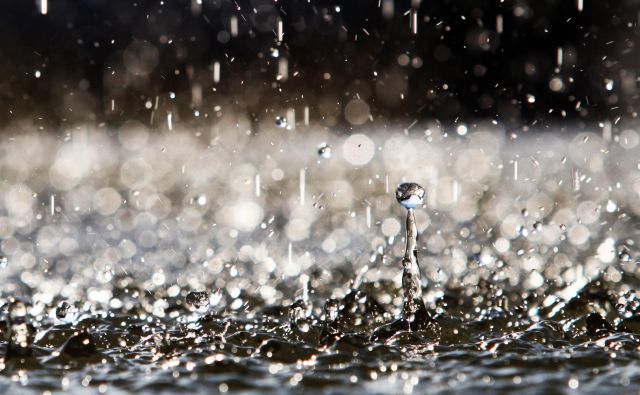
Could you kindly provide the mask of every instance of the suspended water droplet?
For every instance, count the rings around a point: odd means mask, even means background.
[[[187,294],[186,299],[186,303],[198,309],[205,307],[209,304],[209,294],[205,291],[192,291]]]
[[[605,84],[605,89],[608,91],[612,91],[614,87],[614,81],[610,79],[606,79],[604,80]]]
[[[203,206],[207,204],[207,195],[203,194],[199,194],[201,195],[197,195],[192,198],[192,203],[196,204],[200,206]]]
[[[275,123],[276,127],[281,128],[286,128],[289,126],[288,123],[287,119],[285,117],[277,116],[275,118]]]
[[[271,48],[270,51],[270,56],[274,58],[278,58],[280,54],[279,53],[279,49],[277,48]]]
[[[630,253],[626,247],[622,247],[624,248],[619,252],[618,257],[621,263],[622,262],[630,262],[632,261],[632,257]]]
[[[541,222],[538,221],[534,223],[533,228],[536,232],[538,232],[542,230],[542,226],[543,227]]]
[[[307,315],[309,305],[302,299],[297,299],[289,308],[289,313],[290,327],[295,328],[301,332],[305,333],[309,331],[311,325],[307,317],[308,313]]]
[[[529,234],[527,228],[524,226],[520,226],[518,229],[518,234],[522,237],[527,238]]]
[[[332,154],[332,150],[330,146],[326,143],[321,143],[318,148],[318,155],[322,158],[326,159],[330,158]]]
[[[326,301],[325,308],[325,320],[331,322],[337,320],[338,316],[339,308],[338,310],[339,305],[337,301],[334,299],[330,299]]]
[[[59,319],[63,319],[66,317],[69,310],[71,306],[68,302],[64,301],[57,306],[55,313],[57,318]]]
[[[396,192],[396,197],[398,202],[404,207],[408,209],[412,209],[422,205],[424,200],[425,192],[424,188],[419,185],[415,183],[403,183],[398,186]]]

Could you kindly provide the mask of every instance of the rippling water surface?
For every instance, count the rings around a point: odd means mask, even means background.
[[[321,130],[289,130],[281,121],[258,133],[249,133],[250,121],[238,116],[205,128],[170,125],[172,130],[152,130],[131,121],[118,130],[93,125],[72,127],[55,135],[8,129],[0,141],[0,237],[3,314],[0,389],[4,392],[69,393],[232,392],[261,393],[634,393],[640,389],[638,256],[640,200],[639,137],[635,130],[602,125],[566,133],[508,132],[491,123],[462,125],[448,129],[434,123],[411,125],[410,129],[375,126],[365,134],[343,134]],[[404,181],[419,182],[426,190],[425,204],[415,209],[423,294],[429,317],[419,328],[399,319],[403,305],[402,260],[405,250],[405,209],[395,202],[395,186]]]

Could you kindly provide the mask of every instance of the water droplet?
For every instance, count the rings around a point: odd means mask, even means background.
[[[209,303],[209,294],[205,291],[192,291],[187,294],[186,299],[187,304],[191,305],[197,309],[207,306]]]
[[[618,257],[621,262],[630,262],[632,261],[632,257],[627,248],[625,247],[623,247],[619,253]]]
[[[55,313],[58,319],[62,319],[66,318],[67,314],[70,310],[71,306],[68,302],[64,301],[57,306]]]
[[[5,256],[0,256],[0,269],[3,269],[7,267],[8,263],[8,258]]]
[[[277,116],[275,118],[275,123],[276,127],[281,128],[286,128],[289,126],[288,123],[287,119],[285,117]]]
[[[525,238],[527,238],[529,234],[527,228],[524,226],[520,226],[518,229],[518,231],[519,235]]]
[[[325,320],[331,322],[335,321],[338,317],[338,306],[339,308],[338,302],[334,299],[330,299],[326,301],[325,308]]]
[[[330,158],[332,154],[332,150],[330,146],[326,143],[321,143],[318,148],[318,155],[322,158],[326,159]]]
[[[614,81],[610,79],[605,79],[605,87],[607,91],[612,91],[614,86]]]
[[[192,203],[194,203],[200,206],[203,206],[207,204],[207,196],[203,194],[199,194],[201,195],[197,195],[192,198]]]
[[[396,197],[399,203],[404,207],[408,209],[412,209],[422,205],[424,200],[425,192],[424,188],[419,185],[415,183],[403,183],[398,186],[396,193]]]

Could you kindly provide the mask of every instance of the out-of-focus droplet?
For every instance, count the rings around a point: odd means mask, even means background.
[[[186,303],[198,309],[205,307],[209,304],[209,294],[205,291],[192,291],[187,294],[186,299]]]
[[[55,313],[57,318],[60,319],[64,319],[67,315],[71,306],[68,302],[64,301],[57,306]]]
[[[275,118],[275,123],[276,127],[281,128],[287,128],[288,126],[288,122],[286,118],[285,117],[277,116]]]
[[[610,79],[605,79],[605,89],[608,91],[612,91],[614,87],[614,81]]]
[[[322,158],[326,159],[330,158],[332,154],[332,152],[331,145],[330,147],[327,143],[323,143],[319,145],[318,150],[318,155]]]

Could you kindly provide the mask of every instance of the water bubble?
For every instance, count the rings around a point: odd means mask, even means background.
[[[322,158],[326,159],[330,158],[332,154],[332,150],[330,146],[326,143],[321,143],[318,148],[318,155]]]
[[[425,192],[424,188],[419,185],[415,183],[402,183],[397,187],[396,194],[397,201],[404,207],[408,209],[412,209],[422,205],[424,200]]]
[[[275,118],[275,123],[276,127],[281,128],[288,128],[288,122],[286,118],[285,117],[277,116]]]

